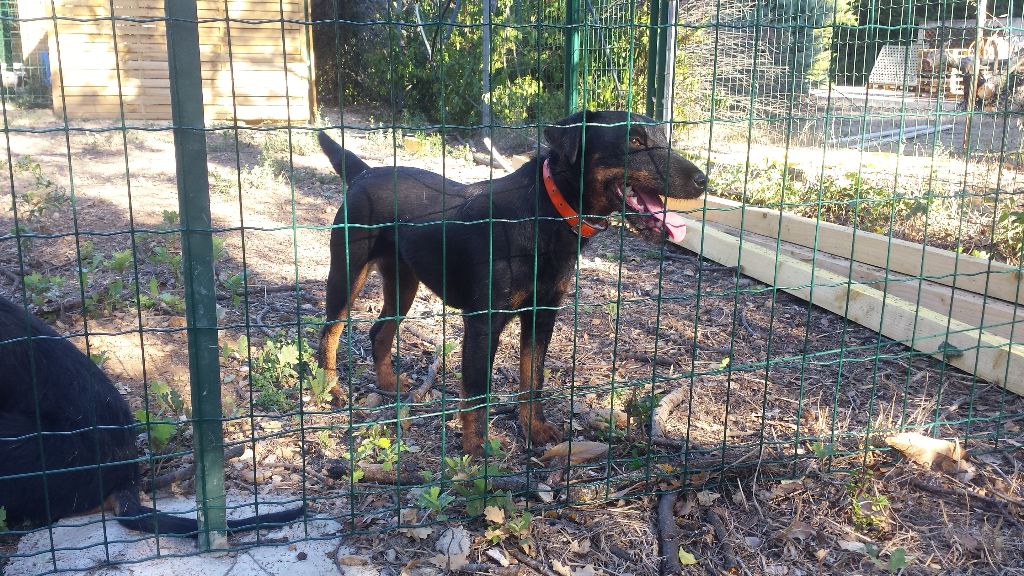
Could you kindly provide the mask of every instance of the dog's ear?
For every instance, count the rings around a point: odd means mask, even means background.
[[[554,153],[575,164],[579,159],[582,143],[583,125],[589,112],[585,110],[569,116],[549,127],[545,128],[544,135]]]

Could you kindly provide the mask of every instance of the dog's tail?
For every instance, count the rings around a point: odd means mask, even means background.
[[[143,532],[178,536],[197,537],[199,529],[197,520],[160,512],[154,508],[142,505],[137,492],[133,489],[119,490],[112,495],[115,501],[118,521],[127,528]],[[276,528],[292,522],[305,514],[305,505],[294,509],[260,515],[242,519],[228,519],[227,524],[229,533],[233,533],[265,528]]]
[[[324,131],[318,132],[318,140],[321,148],[330,161],[336,172],[344,178],[347,184],[351,184],[354,178],[369,168],[367,164],[359,158],[353,153],[343,148],[336,142],[328,136]]]

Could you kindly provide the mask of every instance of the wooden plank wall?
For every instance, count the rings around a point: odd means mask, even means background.
[[[119,119],[122,106],[126,120],[168,121],[171,115],[163,0],[114,0],[112,11],[110,0],[55,0],[56,21],[48,21],[54,109],[61,116],[66,106],[68,117],[80,119]],[[311,64],[306,28],[299,22],[307,20],[305,0],[198,0],[198,11],[204,99],[207,121],[275,122],[307,122],[311,116]]]

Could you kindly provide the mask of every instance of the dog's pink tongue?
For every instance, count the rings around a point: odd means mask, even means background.
[[[666,212],[664,222],[668,236],[674,242],[680,242],[684,239],[686,231],[686,224],[684,218],[673,212]]]
[[[670,211],[654,212],[652,215],[661,222],[668,235],[669,239],[675,242],[681,242],[685,236],[686,230],[686,226],[685,219],[677,213]]]

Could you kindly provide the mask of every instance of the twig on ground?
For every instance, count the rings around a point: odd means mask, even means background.
[[[422,384],[414,389],[411,393],[412,398],[418,401],[422,401],[429,392],[436,380],[439,369],[444,355],[442,350],[434,355],[436,356],[428,369],[427,374]]]
[[[520,562],[539,574],[543,576],[559,576],[557,573],[540,562],[513,548],[509,553]]]
[[[708,508],[705,515],[708,521],[714,529],[715,535],[721,545],[724,562],[724,569],[730,572],[738,566],[733,547],[729,539],[729,536],[724,524],[713,508]]]
[[[318,472],[310,465],[305,466],[286,461],[281,461],[280,463],[282,467],[293,472],[307,475],[312,477],[325,486],[329,486],[331,483],[327,478]]]
[[[715,264],[711,264],[703,262],[698,266],[698,272],[730,272],[734,273],[737,272],[738,268],[737,266],[728,266]]]
[[[932,485],[924,481],[917,478],[911,478],[910,482],[914,487],[942,496],[956,497],[968,500],[968,502],[973,501],[986,507],[991,511],[996,512],[1005,517],[1019,529],[1024,530],[1024,526],[1016,516],[1005,509],[1004,502],[998,499],[970,492],[962,488],[953,488],[953,489]]]
[[[738,315],[742,326],[753,336],[758,336],[758,331],[753,328],[747,319],[745,313],[745,308],[739,307],[738,311]]]
[[[654,410],[653,418],[651,420],[651,438],[667,438],[665,427],[671,414],[683,401],[689,392],[688,388],[684,387],[680,387],[666,395],[659,401],[658,405]]]
[[[270,337],[274,336],[273,332],[267,327],[265,323],[264,316],[270,310],[268,306],[264,305],[261,310],[257,313],[255,318],[257,325],[260,329],[266,336]]]
[[[678,496],[674,491],[662,495],[659,499],[657,511],[657,520],[659,551],[661,558],[661,564],[658,572],[661,576],[680,574],[682,569],[679,557],[678,528],[675,521],[674,506]]]
[[[455,572],[475,572],[487,574],[493,574],[499,576],[516,576],[522,572],[522,566],[518,564],[505,567],[482,563],[471,563],[460,568]]]
[[[143,491],[148,492],[165,488],[171,485],[188,479],[194,476],[196,467],[194,462],[187,466],[178,470],[162,474],[154,478],[146,480],[143,484]],[[240,444],[229,447],[224,453],[224,460],[227,461],[239,457],[244,453],[245,445]]]

